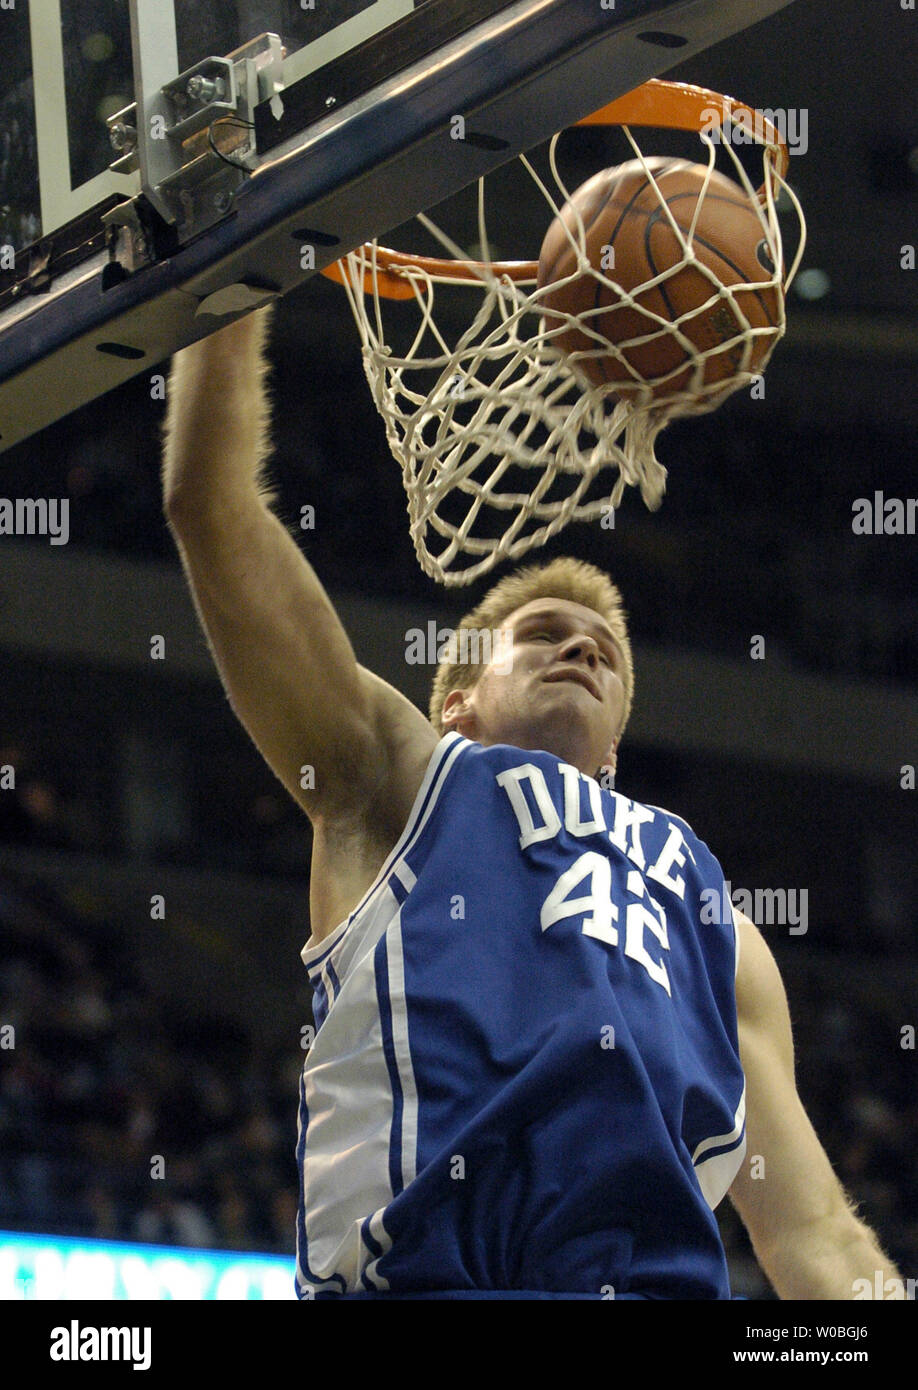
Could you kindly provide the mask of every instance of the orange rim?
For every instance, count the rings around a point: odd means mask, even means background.
[[[644,84],[577,122],[576,126],[621,125],[701,131],[717,122],[722,125],[738,115],[744,128],[752,130],[758,142],[777,151],[776,161],[778,176],[784,179],[789,167],[789,151],[778,129],[753,107],[704,87],[652,78]],[[517,282],[537,279],[538,261],[487,262],[436,258],[400,252],[369,243],[360,248],[375,265],[364,271],[363,294],[377,293],[386,299],[407,300],[416,297],[412,282],[403,272],[412,267],[430,276],[456,280],[486,279],[490,274]],[[338,261],[320,271],[325,277],[341,285],[350,284]],[[756,191],[761,202],[765,200],[765,184]]]
[[[435,258],[399,252],[377,245],[375,275],[372,267],[364,272],[363,294],[371,294],[376,283],[380,295],[385,298],[407,300],[416,297],[411,280],[401,270],[415,268],[429,275],[450,279],[473,279],[477,275],[483,278],[488,274],[505,277],[517,282],[537,278],[538,262],[482,262]],[[341,261],[322,269],[321,274],[342,285],[350,282],[341,270]],[[368,257],[372,257],[374,249],[370,243],[361,248]]]

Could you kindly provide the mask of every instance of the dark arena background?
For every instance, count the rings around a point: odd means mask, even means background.
[[[800,1094],[840,1178],[904,1277],[918,1278],[918,887],[915,766],[918,762],[918,549],[916,545],[918,130],[915,117],[917,13],[900,0],[801,0],[667,73],[797,116],[789,179],[808,218],[808,249],[788,303],[788,327],[756,395],[742,390],[711,416],[671,424],[657,446],[670,477],[662,509],[651,515],[630,489],[612,529],[575,524],[539,553],[582,557],[606,569],[623,591],[635,649],[636,705],[619,760],[617,789],[683,816],[713,851],[776,955],[791,1003]],[[133,1278],[135,1297],[293,1297],[297,1088],[312,1015],[300,950],[309,935],[310,827],[236,723],[199,627],[163,510],[159,478],[164,362],[0,455],[1,497],[68,500],[66,545],[41,535],[0,537],[0,1298],[114,1297]],[[279,303],[271,340],[276,503],[339,611],[360,660],[424,708],[434,668],[405,661],[410,629],[452,625],[494,581],[447,593],[420,573],[408,532],[403,489],[363,377],[358,340],[342,291],[316,276]],[[38,235],[28,30],[11,26],[26,4],[1,14],[0,145],[0,242],[20,249]],[[82,157],[91,171],[110,159],[104,117],[128,100],[126,4],[82,0],[72,61],[81,65]],[[304,17],[296,5],[179,1],[187,63],[268,29],[284,33]],[[497,181],[491,220],[503,256],[537,255],[546,210]],[[775,1300],[728,1200],[718,1209],[735,1293],[756,1304]],[[168,1269],[141,1259],[127,1277],[108,1244],[181,1248]],[[586,170],[603,162],[598,137],[585,136],[576,156]]]

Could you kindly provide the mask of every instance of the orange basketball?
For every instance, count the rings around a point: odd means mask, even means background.
[[[774,269],[760,219],[745,189],[719,173],[685,160],[653,157],[646,161],[661,193],[657,194],[639,159],[602,171],[577,189],[548,230],[540,251],[538,287],[550,286],[577,271],[577,256],[567,231],[579,242],[575,207],[584,223],[586,256],[595,270],[630,292],[682,262],[685,252],[660,199],[683,234],[690,233],[700,194],[708,180],[691,243],[696,260],[710,269],[724,286],[739,286],[771,280]],[[644,309],[670,322],[689,315],[679,329],[698,350],[716,349],[705,362],[704,386],[727,381],[743,368],[742,320],[725,297],[713,299],[718,287],[693,264],[687,264],[654,287],[634,296],[639,308],[623,307],[614,290],[587,272],[539,299],[546,307],[577,315],[593,310],[586,321],[592,331],[618,347],[636,373],[650,384],[677,373],[653,388],[653,396],[664,396],[688,386],[690,356],[678,339],[639,310]],[[566,353],[586,351],[596,354],[571,364],[593,384],[615,384],[621,397],[636,383],[627,366],[587,333],[573,327],[551,338],[551,344]],[[735,291],[736,306],[752,328],[775,328],[784,305],[780,286]],[[753,336],[747,371],[762,370],[778,337],[776,332]],[[645,344],[621,348],[622,344],[652,333],[660,334]]]

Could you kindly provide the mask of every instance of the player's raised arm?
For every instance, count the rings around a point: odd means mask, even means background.
[[[263,308],[175,355],[169,383],[163,470],[165,507],[202,622],[233,709],[282,783],[311,817],[349,817],[369,803],[393,774],[391,759],[406,725],[414,731],[432,731],[423,716],[403,697],[358,665],[350,642],[316,574],[271,508],[261,480],[267,448],[269,409],[265,391],[265,347],[271,311]]]

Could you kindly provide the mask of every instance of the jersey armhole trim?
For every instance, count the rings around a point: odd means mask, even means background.
[[[438,797],[442,782],[461,750],[471,742],[453,730],[443,736],[432,752],[428,766],[415,798],[414,804],[402,832],[379,871],[374,881],[358,904],[330,935],[315,943],[311,935],[299,955],[311,973],[340,943],[348,928],[397,866],[413,840],[423,827],[432,808]],[[411,871],[406,863],[404,868],[410,875]]]
[[[737,915],[737,909],[731,900],[731,909],[734,931],[735,955],[735,960],[734,979],[738,978],[738,971],[741,949],[740,924]]]

